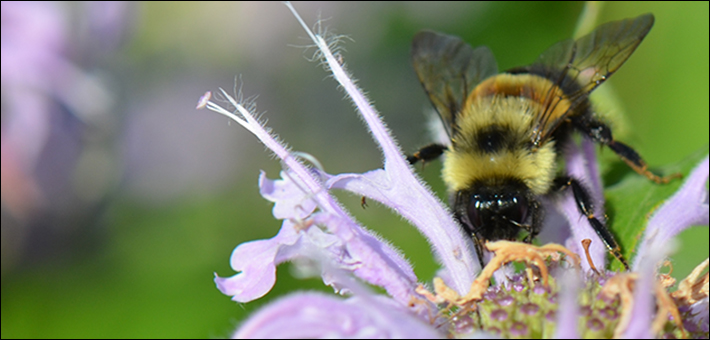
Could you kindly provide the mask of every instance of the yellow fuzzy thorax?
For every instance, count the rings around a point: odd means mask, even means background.
[[[532,149],[529,143],[532,135],[531,124],[535,114],[539,114],[541,108],[539,104],[529,98],[512,96],[491,96],[477,99],[467,104],[457,121],[458,131],[452,139],[453,147],[446,151],[443,165],[442,176],[450,191],[455,192],[469,188],[475,183],[495,184],[498,179],[513,178],[520,180],[536,195],[546,194],[556,174],[556,154],[553,140]],[[502,128],[509,132],[514,146],[491,153],[481,150],[477,143],[478,133],[492,126]]]

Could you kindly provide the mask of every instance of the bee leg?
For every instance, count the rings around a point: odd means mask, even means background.
[[[583,115],[572,119],[574,126],[597,142],[607,146],[613,151],[628,165],[635,171],[640,174],[659,184],[664,184],[669,182],[673,179],[683,177],[678,173],[663,177],[657,175],[648,170],[648,166],[634,149],[624,143],[614,140],[612,136],[611,130],[607,125],[600,121]]]
[[[484,255],[484,239],[481,235],[477,235],[477,232],[473,228],[468,218],[463,218],[461,214],[455,212],[454,216],[455,218],[463,228],[466,233],[472,237],[477,256],[482,270],[485,266]]]
[[[448,149],[448,147],[444,145],[435,143],[426,146],[422,148],[416,152],[412,155],[407,157],[407,161],[412,165],[416,163],[420,160],[426,162],[438,158],[444,151]]]
[[[461,194],[460,192],[451,196],[451,198],[455,219],[466,233],[466,234],[471,236],[473,241],[477,256],[482,269],[485,267],[484,246],[485,239],[476,231],[469,219],[466,210],[467,206],[461,198]]]
[[[540,203],[532,197],[528,197],[529,204],[529,208],[532,213],[532,223],[529,227],[529,234],[524,238],[523,242],[531,244],[533,239],[540,233],[541,228],[544,217],[544,212],[542,208]]]
[[[478,259],[482,270],[485,266],[484,259],[484,252],[483,250],[484,242],[482,238],[477,237],[475,233],[471,233],[472,236]]]
[[[587,191],[581,183],[576,179],[566,176],[555,178],[555,185],[557,190],[561,191],[571,187],[578,209],[588,220],[592,227],[601,239],[611,254],[621,262],[627,271],[629,270],[629,266],[621,252],[621,250],[613,235],[605,225],[604,225],[595,217],[592,204],[591,199]]]

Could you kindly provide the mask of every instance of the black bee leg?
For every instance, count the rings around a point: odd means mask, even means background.
[[[621,262],[627,271],[629,270],[629,266],[621,252],[621,250],[613,235],[605,225],[604,225],[595,217],[592,204],[591,199],[587,191],[579,181],[573,178],[566,176],[555,178],[555,185],[557,190],[561,191],[571,187],[578,209],[588,220],[590,224],[601,239],[611,254]]]
[[[422,148],[416,152],[412,155],[407,157],[407,161],[411,164],[414,164],[420,160],[426,162],[437,158],[442,155],[447,148],[445,145],[433,143]]]
[[[506,216],[499,216],[511,224],[519,228],[526,230],[528,234],[523,240],[524,243],[531,244],[534,238],[539,234],[542,223],[543,212],[538,201],[533,198],[532,196],[527,198],[529,203],[528,209],[530,209],[532,213],[532,224],[525,224],[506,218]]]
[[[624,143],[614,140],[612,136],[611,129],[604,123],[588,116],[581,115],[577,117],[572,118],[572,122],[576,128],[590,137],[595,141],[599,143],[607,146],[635,171],[640,174],[645,176],[656,183],[667,183],[673,179],[683,177],[678,173],[663,177],[657,175],[648,170],[648,166],[634,149]]]
[[[454,217],[460,224],[467,233],[469,235],[472,237],[477,256],[482,270],[485,266],[484,255],[484,238],[476,233],[467,218],[463,219],[461,214],[455,212]]]
[[[484,259],[484,242],[482,238],[477,237],[475,233],[473,233],[472,236],[478,259],[482,270],[485,266]]]
[[[529,227],[529,233],[523,241],[526,243],[531,244],[533,239],[539,234],[541,229],[542,223],[544,217],[544,213],[540,203],[530,196],[528,199],[529,204],[529,208],[532,214],[532,223]]]

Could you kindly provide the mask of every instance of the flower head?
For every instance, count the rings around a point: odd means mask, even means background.
[[[312,33],[291,6],[287,4],[314,42],[325,65],[353,102],[385,156],[383,168],[360,174],[329,175],[319,166],[309,166],[304,154],[292,152],[255,118],[254,104],[221,91],[221,95],[235,111],[227,110],[210,100],[209,93],[197,104],[233,119],[260,139],[284,164],[280,179],[272,180],[261,174],[259,184],[262,196],[274,203],[273,215],[283,221],[280,232],[271,239],[240,244],[231,255],[231,267],[239,273],[229,278],[215,277],[217,287],[236,301],[247,302],[264,296],[275,283],[275,266],[285,261],[304,259],[317,263],[324,282],[348,298],[344,299],[315,293],[297,293],[272,303],[248,319],[236,333],[236,337],[431,337],[469,336],[474,332],[507,337],[654,336],[666,332],[685,335],[685,321],[690,320],[702,334],[707,334],[707,311],[703,317],[699,304],[707,309],[707,288],[691,301],[686,298],[701,290],[689,288],[685,295],[671,296],[657,280],[656,270],[670,249],[663,244],[677,232],[695,223],[707,223],[708,210],[707,195],[704,184],[708,176],[707,158],[691,175],[683,188],[654,215],[634,265],[635,273],[594,273],[588,269],[595,267],[603,268],[606,252],[601,242],[588,226],[580,225],[574,202],[561,202],[559,207],[566,215],[572,230],[568,249],[555,243],[539,247],[508,241],[492,242],[485,246],[495,255],[485,268],[479,268],[471,240],[461,230],[446,207],[419,180],[376,111],[354,83],[322,35]],[[443,268],[430,289],[416,278],[411,266],[395,248],[356,222],[331,194],[332,189],[343,189],[382,203],[408,220],[429,240]],[[584,142],[582,150],[571,145],[567,159],[569,171],[579,178],[588,178],[596,201],[603,201],[591,143]],[[681,219],[673,207],[679,204],[689,205],[692,200],[693,210]],[[352,278],[385,289],[388,296],[377,295]],[[592,250],[582,248],[581,240],[592,239]],[[516,273],[512,262],[523,264],[526,269]],[[681,300],[690,305],[682,313],[678,307]],[[696,277],[689,280],[688,287],[698,286]],[[673,223],[672,232],[662,226]]]

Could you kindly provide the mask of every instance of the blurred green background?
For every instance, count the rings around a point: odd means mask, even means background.
[[[194,110],[197,99],[207,90],[232,89],[235,75],[241,75],[245,95],[258,95],[258,108],[275,132],[296,150],[309,152],[320,160],[329,173],[362,172],[382,166],[380,154],[353,109],[319,65],[307,61],[313,51],[294,46],[309,45],[306,35],[281,3],[180,3],[153,2],[118,5],[112,12],[86,4],[64,3],[48,8],[20,9],[57,16],[65,22],[64,43],[57,54],[100,83],[108,98],[97,115],[86,115],[67,97],[67,81],[42,94],[53,104],[37,129],[51,132],[38,141],[12,124],[25,107],[5,71],[13,67],[5,57],[9,33],[33,32],[31,24],[18,25],[3,2],[3,80],[2,337],[149,337],[227,337],[244,317],[271,299],[301,288],[332,291],[316,279],[299,280],[292,277],[288,265],[279,267],[276,287],[264,298],[248,304],[236,304],[214,287],[213,273],[230,277],[229,255],[240,242],[275,236],[281,223],[271,217],[271,204],[258,195],[257,180],[260,168],[274,179],[281,167],[248,132],[214,113]],[[460,36],[473,45],[489,45],[501,70],[532,62],[548,45],[572,36],[583,2],[357,3],[294,3],[307,23],[315,23],[319,14],[329,29],[352,39],[344,42],[346,65],[375,104],[404,149],[410,153],[428,141],[424,111],[430,107],[408,62],[411,38],[419,29],[433,29]],[[652,12],[657,23],[635,54],[609,81],[627,118],[625,140],[635,147],[653,168],[677,162],[708,144],[708,31],[708,3],[605,3],[599,23]],[[431,279],[436,268],[425,239],[398,217],[373,202],[363,211],[359,196],[337,194],[359,221],[389,239],[409,258],[422,282]],[[704,227],[685,231],[672,275],[680,279],[708,255],[708,228]],[[420,172],[443,199],[445,193],[436,161]],[[102,13],[100,24],[113,23],[110,33],[81,24]],[[41,145],[35,157],[14,157],[26,144]],[[87,94],[82,88],[74,90],[78,99]]]

